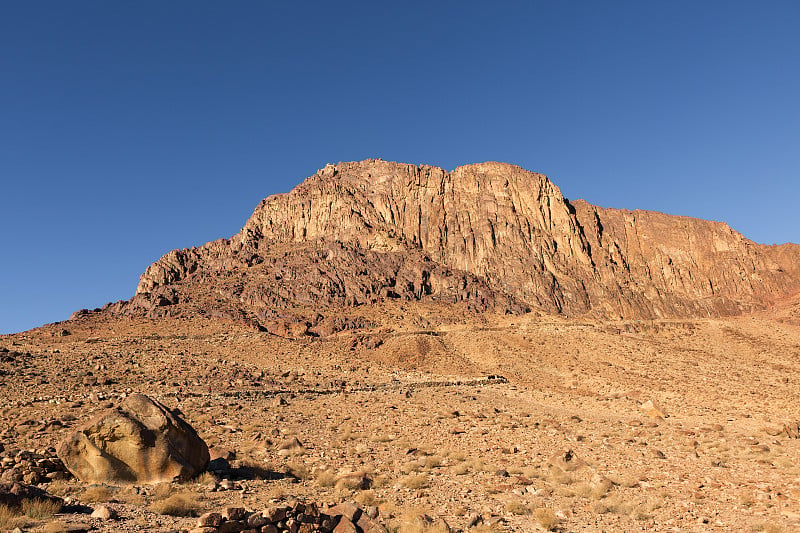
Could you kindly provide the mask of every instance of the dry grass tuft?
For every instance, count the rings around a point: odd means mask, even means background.
[[[21,516],[19,510],[0,503],[0,530],[5,531],[9,531],[17,527],[21,520]]]
[[[35,499],[31,500],[23,500],[21,509],[23,514],[28,517],[37,520],[44,520],[52,518],[54,515],[60,511],[62,506],[60,502],[51,500],[46,500]]]
[[[397,533],[450,533],[450,529],[445,522],[441,520],[437,520],[430,522],[428,516],[410,513],[402,518],[396,530]]]
[[[285,470],[287,474],[292,476],[300,480],[308,480],[311,474],[308,468],[304,465],[300,463],[290,463],[286,465]]]
[[[395,439],[395,435],[383,434],[376,434],[371,437],[370,436],[370,441],[378,443],[381,443],[390,442]]]
[[[381,502],[377,497],[373,490],[365,490],[356,495],[354,499],[358,503],[363,506],[378,506]]]
[[[336,474],[329,470],[324,469],[320,469],[315,472],[314,476],[316,484],[321,487],[333,487],[336,483]]]
[[[156,484],[153,488],[151,496],[155,500],[163,500],[171,496],[174,492],[174,488],[171,483],[165,482]]]
[[[88,503],[105,503],[112,500],[116,491],[110,487],[105,485],[89,485],[80,497],[81,501]]]
[[[467,456],[465,452],[458,450],[454,450],[456,451],[451,451],[447,453],[447,458],[454,462],[461,462],[466,460]]]
[[[567,485],[572,483],[573,479],[572,475],[557,466],[551,466],[549,473],[549,479],[552,483],[557,484]]]
[[[639,479],[632,475],[624,475],[613,480],[613,484],[628,488],[634,488],[639,486]]]
[[[469,467],[465,462],[464,464],[463,462],[456,465],[452,468],[452,473],[455,475],[465,475],[470,472],[469,471]]]
[[[114,501],[118,501],[124,503],[132,505],[141,506],[145,504],[145,497],[137,491],[135,486],[129,485],[121,488],[114,496]]]
[[[185,517],[186,516],[195,516],[200,508],[197,494],[190,492],[181,492],[169,496],[162,500],[155,501],[150,505],[150,509],[156,513],[164,515],[177,516]]]
[[[506,511],[511,514],[518,515],[525,515],[530,514],[531,510],[521,501],[514,500],[507,503],[506,506]]]
[[[414,472],[418,472],[422,469],[422,465],[419,460],[414,460],[406,463],[401,466],[401,471],[406,474],[410,474]]]
[[[410,489],[420,489],[428,487],[429,485],[428,477],[424,474],[418,475],[410,475],[400,480],[400,484],[404,487]]]
[[[554,511],[550,508],[541,507],[534,510],[533,513],[535,519],[541,527],[548,531],[552,531],[559,525],[559,520]]]
[[[424,468],[429,470],[435,468],[437,468],[441,466],[443,462],[443,458],[438,455],[431,455],[424,458]]]
[[[218,482],[218,478],[210,472],[206,471],[197,476],[193,481],[198,485],[206,485],[215,484]]]
[[[634,509],[634,504],[627,502],[618,494],[613,494],[592,504],[592,509],[595,513],[600,514],[610,513],[622,515],[626,515],[632,513]]]

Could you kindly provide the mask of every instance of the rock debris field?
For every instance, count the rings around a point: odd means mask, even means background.
[[[462,307],[388,302],[363,310],[366,327],[321,338],[288,339],[225,320],[209,318],[123,318],[95,313],[0,339],[0,528],[25,531],[433,531],[792,531],[800,529],[800,443],[797,387],[800,382],[800,330],[793,301],[769,311],[725,319],[614,321],[568,319],[533,313],[517,316],[468,313]],[[65,464],[64,443],[99,417],[122,410],[140,394],[163,407],[163,415],[186,421],[209,450],[193,472],[146,467],[164,478],[78,479]]]

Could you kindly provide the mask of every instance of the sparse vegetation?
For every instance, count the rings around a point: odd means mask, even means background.
[[[545,507],[535,508],[533,512],[533,515],[539,525],[547,531],[553,531],[558,525],[560,521],[553,510]]]
[[[400,480],[400,484],[405,488],[412,489],[420,489],[428,487],[429,483],[428,477],[424,474],[417,475],[410,475]]]
[[[5,531],[9,531],[17,527],[21,520],[21,515],[19,510],[4,504],[0,504],[0,530]]]
[[[30,500],[23,500],[21,508],[22,514],[34,520],[44,520],[52,518],[55,514],[59,512],[62,506],[58,501],[39,499],[34,499]]]
[[[86,487],[80,497],[81,500],[88,503],[103,503],[111,501],[114,497],[116,489],[105,485],[99,484],[97,485],[90,485]]]
[[[175,493],[168,496],[161,500],[153,501],[150,506],[151,510],[159,514],[183,517],[197,515],[200,508],[198,494],[186,491],[185,492]]]
[[[526,503],[516,500],[512,500],[506,504],[506,511],[511,514],[516,515],[523,515],[530,514],[531,510],[524,504]]]

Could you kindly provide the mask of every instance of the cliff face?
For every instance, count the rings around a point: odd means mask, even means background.
[[[326,166],[289,193],[263,199],[238,235],[196,248],[172,251],[148,268],[141,278],[132,307],[185,300],[186,286],[206,283],[242,315],[260,316],[292,306],[358,305],[386,298],[464,302],[477,308],[517,313],[532,308],[571,316],[591,312],[604,316],[634,318],[729,315],[768,305],[772,301],[800,290],[797,246],[766,247],[753,243],[721,223],[641,211],[603,209],[580,201],[569,203],[545,176],[503,163],[482,163],[457,168],[449,173],[440,168],[371,160]]]

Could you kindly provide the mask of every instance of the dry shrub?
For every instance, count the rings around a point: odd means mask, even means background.
[[[329,470],[320,469],[315,474],[315,481],[318,486],[323,487],[333,487],[336,483],[336,474]]]
[[[200,507],[198,502],[198,498],[195,493],[187,492],[181,492],[169,496],[162,500],[155,501],[150,505],[150,509],[156,513],[164,515],[177,516],[185,517],[186,516],[195,516]]]
[[[613,494],[592,504],[592,510],[598,514],[612,513],[622,515],[630,514],[634,509],[634,505],[629,502],[625,502],[619,494]]]
[[[455,462],[461,462],[466,460],[467,456],[465,452],[458,450],[454,451],[450,451],[447,455],[448,459]]]
[[[427,476],[423,474],[418,475],[410,475],[400,480],[400,484],[404,487],[410,489],[420,489],[428,487],[429,482]]]
[[[0,503],[0,530],[5,531],[9,531],[15,528],[21,520],[21,516],[19,510]]]
[[[206,471],[194,478],[194,482],[198,485],[209,485],[218,483],[218,478],[210,472]]]
[[[300,480],[305,480],[309,479],[310,475],[310,471],[305,465],[298,463],[288,463],[285,470],[287,474],[292,476]]]
[[[529,508],[521,501],[514,500],[507,503],[506,506],[506,511],[512,514],[517,515],[526,515],[531,512]]]
[[[340,436],[340,441],[347,441],[355,439],[356,437],[353,432],[353,427],[352,423],[347,423],[341,427]]]
[[[438,520],[431,522],[424,517],[424,515],[409,513],[402,518],[397,528],[397,533],[450,533],[450,529],[444,521]]]
[[[459,463],[452,468],[452,473],[455,475],[464,475],[468,473],[469,473],[469,466],[465,463]]]
[[[419,472],[422,467],[419,460],[414,460],[404,464],[401,468],[401,471],[406,474],[410,474],[414,472]]]
[[[356,490],[363,489],[370,485],[371,481],[367,478],[363,472],[358,472],[354,473],[339,476],[334,487],[338,490]]]
[[[105,485],[89,485],[84,491],[80,498],[83,502],[92,503],[103,503],[111,501],[114,496],[115,490]]]
[[[474,459],[466,462],[467,465],[470,470],[474,472],[486,472],[491,470],[484,462],[479,459]]]
[[[541,507],[534,510],[533,513],[534,517],[541,527],[548,531],[552,531],[559,525],[559,520],[554,511],[548,508]]]
[[[171,496],[174,492],[174,488],[171,483],[167,482],[162,482],[154,485],[151,496],[155,500],[163,500]]]
[[[376,506],[381,503],[373,490],[366,490],[361,492],[355,496],[355,501],[363,506]]]
[[[634,488],[639,486],[639,480],[636,476],[630,475],[623,475],[612,480],[615,485],[617,485],[628,488]]]
[[[551,466],[549,473],[549,478],[553,483],[567,485],[572,483],[573,479],[571,475],[567,472],[557,466]]]
[[[132,505],[141,506],[145,504],[145,499],[143,495],[136,491],[136,487],[132,485],[128,485],[121,488],[114,497],[115,501],[118,501]]]
[[[30,500],[23,500],[21,508],[24,515],[35,520],[44,520],[52,518],[57,513],[61,510],[62,505],[59,501],[39,499],[34,499]]]
[[[523,469],[523,475],[530,479],[543,479],[547,477],[548,473],[546,470],[537,466],[534,466]]]
[[[437,468],[441,466],[443,461],[442,457],[437,455],[433,455],[425,457],[424,462],[424,468],[427,469]]]
[[[595,483],[585,482],[577,483],[573,488],[575,494],[583,498],[595,500],[599,500],[606,496],[613,484],[607,479],[605,478]]]
[[[377,434],[370,437],[371,442],[381,443],[390,442],[396,438],[392,435],[384,434]]]
[[[608,478],[604,478],[597,483],[593,484],[590,496],[593,500],[598,500],[606,496],[613,486],[612,482]]]
[[[372,477],[372,488],[381,488],[387,486],[391,480],[390,476],[383,474]]]

